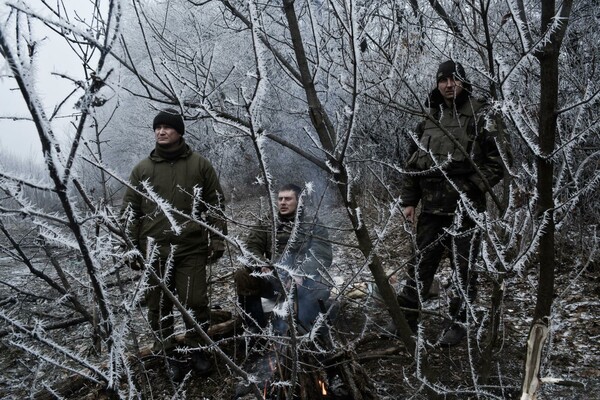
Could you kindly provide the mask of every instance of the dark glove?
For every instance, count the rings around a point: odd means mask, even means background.
[[[225,245],[224,241],[216,239],[212,239],[209,248],[209,252],[208,263],[213,263],[215,262],[223,256],[225,251]]]
[[[124,264],[128,266],[130,268],[135,271],[139,271],[143,269],[144,265],[139,258],[140,257],[137,257],[133,259],[125,258]]]

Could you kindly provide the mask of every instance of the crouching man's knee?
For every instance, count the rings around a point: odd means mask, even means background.
[[[237,269],[234,275],[234,279],[236,286],[237,294],[243,296],[260,296],[261,292],[262,283],[260,278],[251,275],[251,271],[244,267]]]

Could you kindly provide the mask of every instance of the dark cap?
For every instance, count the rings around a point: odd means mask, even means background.
[[[468,82],[466,76],[465,71],[462,65],[451,60],[449,60],[440,64],[437,71],[436,76],[436,82],[438,82],[442,79],[450,77],[453,77],[459,80],[464,82]]]
[[[183,118],[179,112],[174,109],[170,108],[161,111],[156,115],[153,121],[153,129],[156,129],[157,125],[163,124],[171,127],[177,131],[180,135],[184,135],[185,131],[185,127]]]

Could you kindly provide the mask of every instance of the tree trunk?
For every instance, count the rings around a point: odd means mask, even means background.
[[[343,144],[338,143],[334,128],[328,115],[318,96],[309,66],[303,43],[300,29],[294,7],[294,0],[283,0],[283,6],[291,36],[292,43],[301,77],[301,83],[306,95],[311,121],[319,137],[321,144],[328,155],[328,160],[331,166],[329,172],[332,173],[352,225],[360,250],[363,254],[384,302],[388,309],[391,317],[397,328],[400,337],[410,355],[414,357],[418,356],[416,349],[416,344],[407,321],[398,303],[396,294],[390,283],[379,258],[374,250],[375,246],[367,228],[362,219],[355,193],[351,190],[348,172],[344,163],[334,156],[336,148],[346,148]],[[421,366],[425,381],[432,382],[436,380],[427,367],[427,362],[422,362]],[[425,385],[429,398],[433,399],[439,397],[429,386]],[[347,141],[350,135],[340,135]],[[343,159],[343,154],[339,157]]]
[[[567,25],[572,1],[565,1],[562,5],[560,17],[564,18],[561,26],[551,33],[549,43],[537,54],[540,64],[540,97],[539,122],[539,153],[536,160],[538,177],[537,188],[539,199],[537,212],[540,223],[544,226],[539,249],[539,265],[538,290],[535,309],[527,346],[527,356],[522,391],[522,399],[534,398],[538,385],[538,376],[540,369],[542,349],[545,343],[547,335],[539,332],[546,332],[550,323],[550,316],[554,291],[555,263],[555,234],[553,185],[554,177],[554,166],[551,156],[555,149],[555,139],[557,127],[557,120],[559,80],[558,60],[563,37]],[[555,1],[543,1],[542,6],[542,16],[541,20],[542,32],[547,32],[553,24],[556,17]]]
[[[301,80],[307,99],[311,120],[320,140],[322,145],[329,155],[329,161],[336,171],[334,173],[337,186],[352,224],[361,251],[365,257],[369,261],[368,265],[384,301],[390,312],[393,319],[400,331],[400,336],[410,353],[414,355],[415,343],[411,336],[411,332],[407,322],[398,304],[394,290],[389,283],[387,275],[384,270],[378,257],[373,251],[374,246],[367,229],[357,214],[359,208],[354,195],[348,188],[349,181],[346,166],[333,157],[336,144],[335,130],[332,125],[325,110],[318,97],[309,67],[302,40],[300,29],[292,0],[283,0],[284,8],[298,65],[300,70]]]

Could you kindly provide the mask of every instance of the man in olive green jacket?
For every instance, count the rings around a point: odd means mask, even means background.
[[[154,119],[153,126],[156,142],[155,149],[134,167],[130,177],[131,186],[126,191],[123,202],[123,214],[126,218],[131,239],[142,255],[148,260],[153,259],[152,268],[168,285],[171,291],[175,293],[182,304],[192,311],[197,322],[205,325],[209,317],[206,275],[206,265],[222,257],[225,247],[221,234],[226,234],[226,224],[222,218],[223,194],[217,174],[209,161],[190,149],[184,140],[185,126],[182,116],[175,109],[167,109],[158,113]],[[173,347],[174,320],[172,314],[173,304],[151,277],[146,295],[149,322],[156,335],[158,349],[171,351]],[[210,369],[210,362],[198,352],[192,352],[192,366],[201,373],[207,373]],[[186,321],[186,343],[190,346],[197,347],[201,338]],[[202,219],[216,230],[207,229],[193,220]],[[172,364],[172,371],[176,380],[182,378],[180,371],[175,371],[177,364]]]

